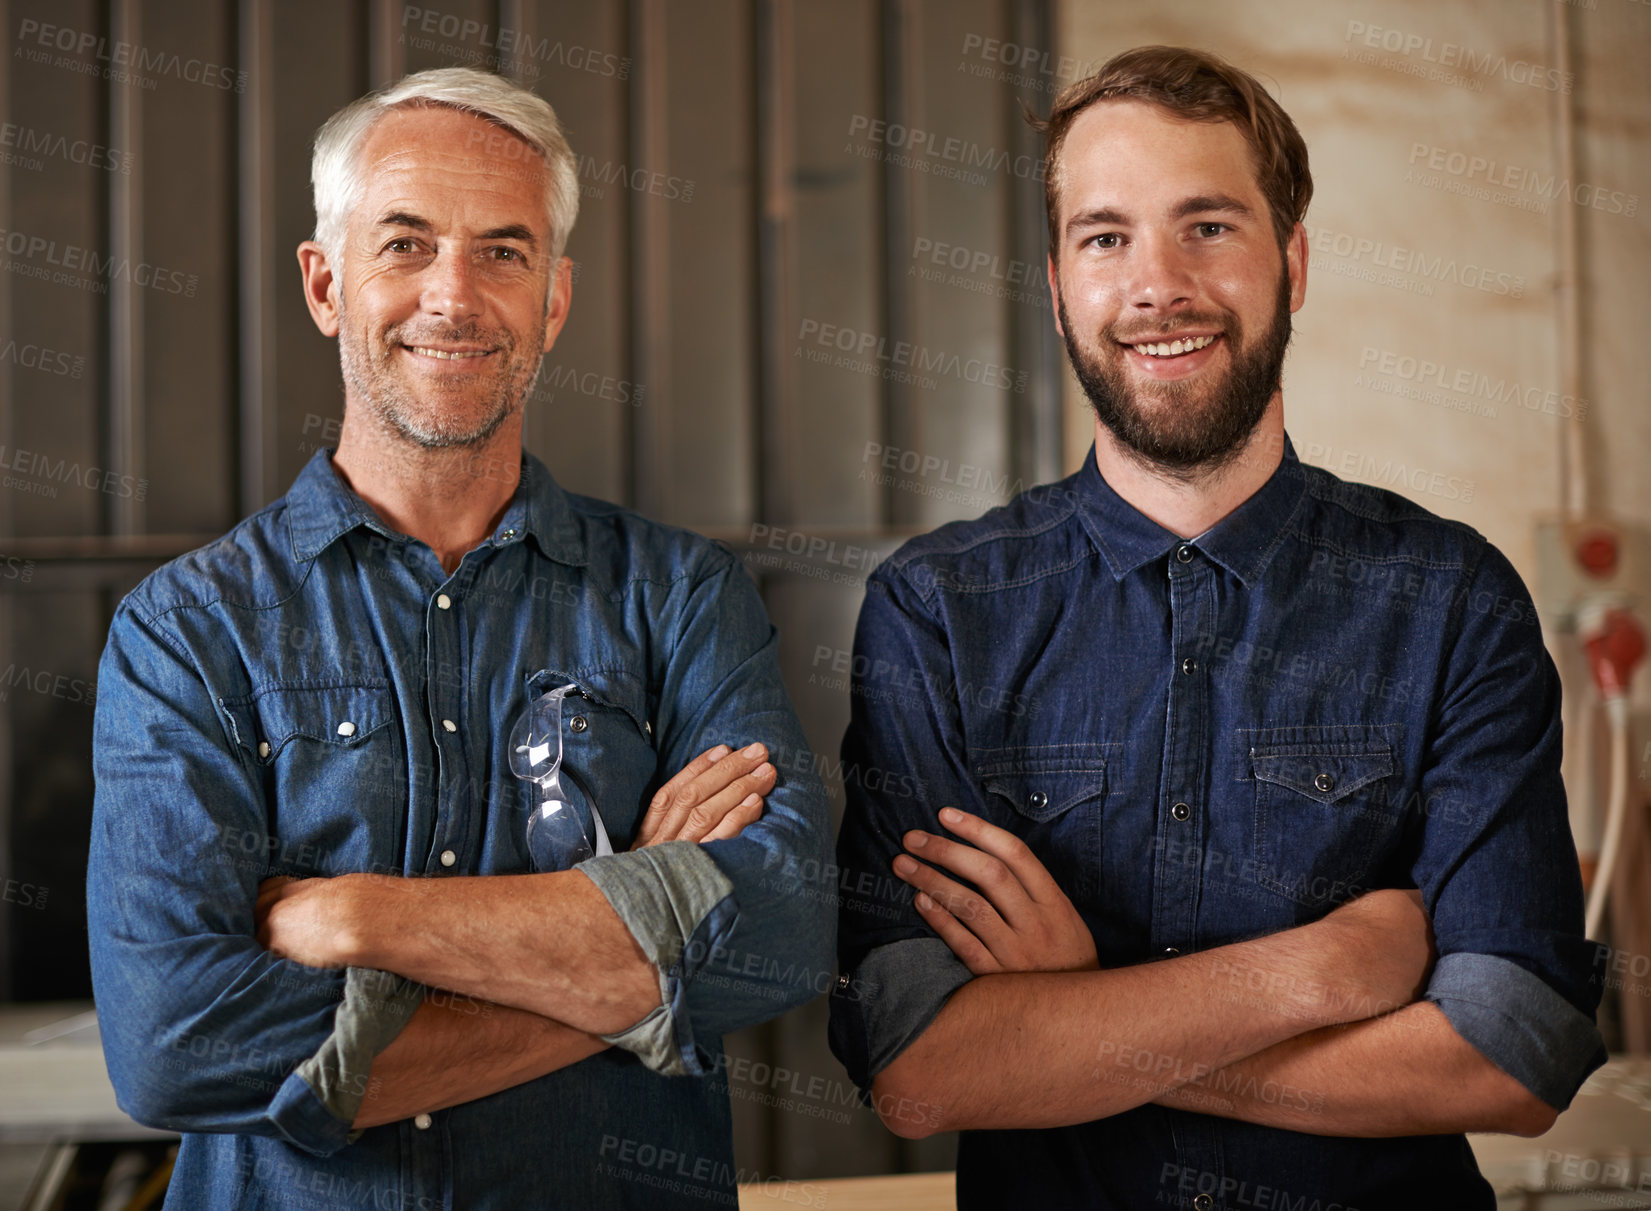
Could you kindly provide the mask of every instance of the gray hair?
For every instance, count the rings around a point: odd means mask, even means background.
[[[360,148],[375,124],[391,110],[439,105],[475,115],[522,139],[544,159],[548,172],[546,205],[553,261],[560,258],[577,216],[579,197],[576,160],[551,105],[531,92],[491,73],[469,68],[441,68],[406,76],[386,89],[363,96],[337,112],[320,129],[315,137],[311,176],[317,222],[312,239],[332,258],[341,247],[350,212],[358,205],[365,190],[365,178],[358,160]]]

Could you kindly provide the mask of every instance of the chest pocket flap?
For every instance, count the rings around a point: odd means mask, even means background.
[[[387,683],[291,683],[261,689],[248,697],[221,701],[238,743],[266,763],[273,762],[288,743],[297,737],[347,748],[358,746],[392,722],[396,713]]]
[[[621,711],[628,716],[638,731],[650,737],[652,733],[645,687],[640,679],[625,670],[609,668],[588,668],[571,672],[558,669],[547,669],[534,672],[527,680],[529,701],[548,691],[570,684],[578,685],[581,696],[602,706]]]
[[[1270,751],[1257,747],[1251,749],[1252,770],[1256,780],[1281,786],[1322,804],[1334,804],[1374,782],[1392,775],[1397,768],[1390,746],[1370,746],[1362,751],[1338,751],[1331,746],[1305,747],[1296,751]]]
[[[979,750],[975,771],[986,791],[1005,800],[1021,815],[1038,822],[1052,820],[1078,805],[1103,797],[1106,791],[1107,744],[1068,744]]]

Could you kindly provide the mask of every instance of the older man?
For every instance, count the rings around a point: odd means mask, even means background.
[[[1397,497],[1301,466],[1285,437],[1280,366],[1306,283],[1307,151],[1291,120],[1253,77],[1198,51],[1151,46],[1123,54],[1058,98],[1045,133],[1050,287],[1073,366],[1096,412],[1094,449],[1064,484],[906,545],[871,578],[857,639],[858,686],[844,763],[907,772],[912,795],[851,783],[840,865],[907,881],[913,899],[844,896],[841,961],[877,998],[833,1002],[833,1045],[898,1133],[960,1128],[960,1207],[1494,1208],[1463,1131],[1542,1132],[1603,1057],[1559,765],[1559,685],[1517,574],[1481,536]]]
[[[769,753],[812,768],[777,672],[773,633],[752,585],[725,548],[561,489],[521,445],[523,401],[570,311],[571,271],[562,253],[578,207],[573,156],[545,102],[487,73],[449,69],[412,76],[339,112],[318,134],[313,165],[317,230],[298,250],[306,301],[320,332],[339,341],[346,397],[338,450],[318,452],[283,499],[145,580],[117,610],[100,674],[90,892],[92,967],[110,1071],[123,1106],[139,1120],[184,1132],[167,1207],[687,1207],[734,1199],[728,1090],[715,1078],[721,1036],[806,1000],[830,978],[830,894],[799,896],[775,871],[817,868],[829,849],[826,799],[811,777],[778,784]]]

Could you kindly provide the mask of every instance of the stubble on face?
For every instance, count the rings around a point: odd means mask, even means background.
[[[1111,431],[1127,455],[1155,474],[1187,483],[1217,474],[1241,454],[1281,382],[1282,365],[1291,334],[1291,286],[1288,274],[1281,269],[1274,311],[1268,329],[1246,344],[1245,335],[1236,315],[1186,313],[1161,323],[1155,331],[1121,332],[1117,323],[1105,326],[1094,345],[1081,339],[1069,318],[1062,292],[1057,297],[1061,328],[1074,372],[1098,418]],[[1176,331],[1218,329],[1232,359],[1230,369],[1221,377],[1137,383],[1130,377],[1122,344],[1174,339]]]
[[[411,444],[427,450],[483,445],[511,417],[520,412],[540,373],[542,354],[537,348],[522,350],[510,329],[472,324],[420,331],[417,323],[392,325],[376,336],[354,327],[341,289],[338,299],[341,370],[354,395],[378,423]],[[402,345],[481,344],[493,349],[498,366],[488,381],[458,380],[411,383],[397,363],[403,356]],[[549,298],[533,331],[543,331]],[[464,398],[480,392],[480,400]]]

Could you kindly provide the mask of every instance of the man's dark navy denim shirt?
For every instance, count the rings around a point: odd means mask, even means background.
[[[1090,456],[1075,476],[908,543],[871,577],[853,652],[853,717],[842,748],[849,805],[839,840],[841,985],[875,994],[832,998],[832,1046],[862,1089],[924,1029],[970,973],[920,919],[890,865],[906,829],[938,831],[937,810],[954,805],[1021,835],[1070,896],[1093,932],[1103,968],[1201,950],[1310,923],[1370,888],[1419,886],[1434,923],[1439,958],[1426,994],[1467,1041],[1547,1103],[1562,1109],[1605,1054],[1593,1020],[1599,992],[1582,932],[1581,885],[1560,776],[1560,686],[1527,592],[1509,562],[1470,527],[1441,519],[1401,497],[1301,466],[1287,442],[1281,467],[1256,494],[1205,534],[1183,542],[1114,493]],[[957,1165],[960,1208],[1194,1206],[1197,1193],[1264,1189],[1325,1208],[1412,1207],[1420,1190],[1432,1206],[1494,1207],[1463,1135],[1358,1140],[1320,1137],[1149,1105],[1103,1120],[1054,1130],[965,1132]],[[1236,1012],[1248,989],[1214,988],[1195,1012]],[[1099,1071],[1118,1057],[1072,1056]]]

